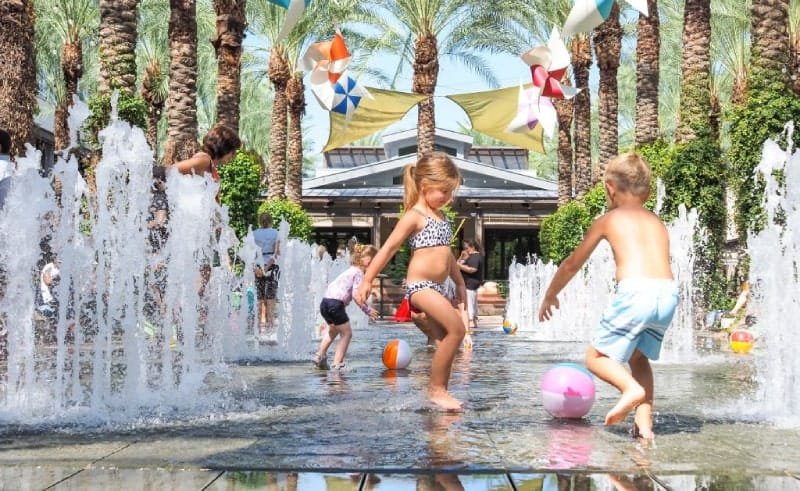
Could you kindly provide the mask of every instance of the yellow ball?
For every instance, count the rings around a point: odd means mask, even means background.
[[[508,320],[509,319],[504,319],[503,322],[502,326],[503,330],[506,334],[515,334],[518,328],[518,326],[514,323]]]
[[[754,343],[754,337],[749,331],[743,330],[734,330],[730,336],[730,346],[733,351],[737,353],[747,353],[751,351]]]

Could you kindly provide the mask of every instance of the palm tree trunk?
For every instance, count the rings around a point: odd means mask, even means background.
[[[791,43],[793,67],[791,71],[792,75],[793,89],[798,96],[800,96],[800,33],[794,33]]]
[[[657,0],[648,0],[648,8],[649,16],[639,15],[638,28],[638,37],[636,49],[637,90],[636,95],[635,143],[638,146],[654,142],[660,135],[658,115],[658,102],[660,41],[660,27]]]
[[[284,48],[279,47],[272,47],[268,71],[268,75],[274,87],[274,98],[272,111],[270,141],[270,158],[268,170],[268,190],[269,198],[285,199],[285,189],[287,165],[287,115],[288,101],[286,91],[287,85],[291,76],[288,62]]]
[[[592,60],[590,40],[587,35],[577,34],[573,40],[571,45],[575,81],[576,87],[582,90],[574,97],[575,141],[574,159],[575,179],[575,196],[579,197],[586,193],[590,187],[592,170],[591,143],[591,103],[589,85],[589,72]]]
[[[778,77],[787,84],[790,82],[790,76],[787,69],[790,65],[790,41],[788,29],[789,0],[753,0],[751,11],[752,63],[756,72],[769,73],[769,77]]]
[[[140,0],[100,0],[99,58],[100,62],[100,79],[98,83],[98,92],[107,93],[117,88],[131,96],[134,92],[136,83],[136,59],[135,50],[137,39],[137,7]]]
[[[228,126],[238,133],[239,129],[239,108],[241,88],[240,84],[242,44],[245,29],[247,24],[245,14],[246,0],[213,0],[217,16],[216,24],[217,30],[217,36],[213,43],[218,60],[217,97],[217,122]]]
[[[158,154],[158,127],[165,104],[165,100],[162,94],[161,85],[163,82],[163,76],[161,68],[157,60],[152,60],[146,67],[142,82],[141,95],[146,104],[147,110],[147,123],[146,136],[148,144],[156,157]]]
[[[559,127],[558,144],[557,155],[558,153],[558,206],[564,205],[572,199],[573,183],[573,154],[571,133],[571,129],[573,117],[573,101],[564,99],[555,99],[554,104],[556,109]]]
[[[34,16],[32,0],[0,1],[0,53],[2,53],[2,76],[0,76],[0,128],[8,132],[11,138],[11,156],[23,154],[25,143],[31,141],[37,90],[34,42]]]
[[[681,144],[697,138],[699,132],[707,131],[711,109],[710,92],[710,38],[711,34],[710,17],[710,0],[686,0],[684,14],[682,70],[680,111],[679,122],[676,134],[676,140]]]
[[[286,91],[290,116],[288,146],[287,156],[288,160],[286,195],[289,200],[299,205],[302,205],[302,173],[303,161],[302,118],[305,112],[304,86],[301,73],[295,73],[288,83]]]
[[[192,156],[197,148],[197,125],[196,102],[197,80],[197,39],[196,6],[195,0],[170,0],[169,38],[170,42],[170,66],[169,89],[167,104],[168,133],[164,157],[164,165],[171,165],[178,161],[184,160]]]
[[[429,97],[418,104],[418,154],[428,153],[434,150],[435,130],[435,113],[433,96],[437,83],[439,67],[437,38],[432,34],[419,36],[415,43],[415,55],[413,67],[414,74],[412,90],[416,93],[427,95]]]
[[[56,150],[61,150],[67,148],[70,143],[68,121],[69,109],[73,102],[73,96],[77,93],[78,83],[83,71],[82,59],[82,49],[80,40],[79,39],[74,42],[65,42],[62,47],[61,56],[61,68],[65,84],[65,90],[63,99],[57,105],[54,116],[54,145]]]
[[[619,10],[618,3],[614,2],[609,17],[593,33],[600,78],[598,94],[599,98],[599,129],[600,133],[599,164],[599,176],[603,175],[607,162],[618,154],[618,93],[617,74],[620,62],[621,40],[621,30],[619,22]]]

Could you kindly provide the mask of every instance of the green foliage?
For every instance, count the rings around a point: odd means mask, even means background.
[[[88,146],[96,150],[101,147],[97,136],[99,131],[109,125],[111,109],[111,96],[106,94],[96,94],[89,102],[90,115],[86,120],[83,127],[84,139]],[[120,91],[117,106],[118,115],[120,119],[140,128],[145,129],[147,125],[147,114],[146,103],[139,95],[132,96]]]
[[[543,219],[539,237],[543,258],[559,263],[569,256],[581,241],[593,218],[583,201],[577,199],[562,206],[553,214]]]
[[[582,201],[586,208],[591,218],[593,218],[603,213],[607,208],[607,200],[603,183],[599,182],[593,187],[583,196]]]
[[[288,221],[290,227],[289,236],[305,241],[310,241],[313,226],[313,222],[311,218],[301,206],[284,199],[269,199],[261,204],[258,210],[259,215],[265,213],[271,216],[276,227],[281,220]]]
[[[725,170],[719,147],[707,136],[703,136],[683,145],[677,146],[674,153],[671,166],[666,169],[662,177],[666,192],[661,213],[663,218],[668,221],[676,217],[681,203],[688,209],[695,208],[699,211],[699,222],[706,231],[705,241],[697,244],[695,268],[704,301],[711,309],[722,305],[727,301],[727,285],[721,262],[724,244],[726,220],[725,197]]]
[[[671,144],[661,138],[650,144],[642,145],[636,148],[636,152],[643,157],[650,167],[654,178],[662,177],[668,169],[670,169],[674,161],[677,150],[676,146]]]
[[[230,162],[219,168],[220,182],[220,199],[223,204],[228,206],[230,223],[239,238],[243,237],[247,232],[250,225],[256,225],[257,221],[260,174],[259,156],[239,150]]]
[[[749,82],[747,102],[731,111],[729,118],[731,125],[731,146],[727,155],[729,162],[729,176],[737,197],[736,206],[736,223],[740,236],[745,237],[748,231],[757,231],[764,227],[766,216],[762,206],[764,183],[762,178],[753,175],[761,156],[763,143],[770,138],[777,138],[779,142],[785,144],[785,137],[781,134],[786,123],[790,121],[800,122],[800,98],[782,82],[780,74],[754,73]]]

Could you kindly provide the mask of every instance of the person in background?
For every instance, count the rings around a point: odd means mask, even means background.
[[[482,258],[479,244],[473,239],[466,239],[463,244],[464,248],[462,254],[457,263],[464,279],[467,296],[467,317],[473,328],[478,328],[478,307],[477,302],[478,290],[482,281]]]
[[[260,228],[253,231],[254,240],[261,250],[263,266],[257,266],[255,274],[256,278],[256,290],[259,308],[259,333],[264,334],[266,330],[272,327],[274,320],[274,315],[279,273],[279,268],[276,263],[276,259],[280,252],[280,242],[278,238],[278,231],[272,227],[272,217],[267,214],[261,214],[259,218]]]

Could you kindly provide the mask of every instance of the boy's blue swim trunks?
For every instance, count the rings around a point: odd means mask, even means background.
[[[636,349],[642,352],[648,359],[655,360],[659,358],[661,346],[665,332],[673,318],[679,297],[677,285],[674,280],[650,278],[630,278],[619,281],[617,290],[610,305],[604,312],[592,343],[593,348],[610,358],[623,363],[628,361]]]

